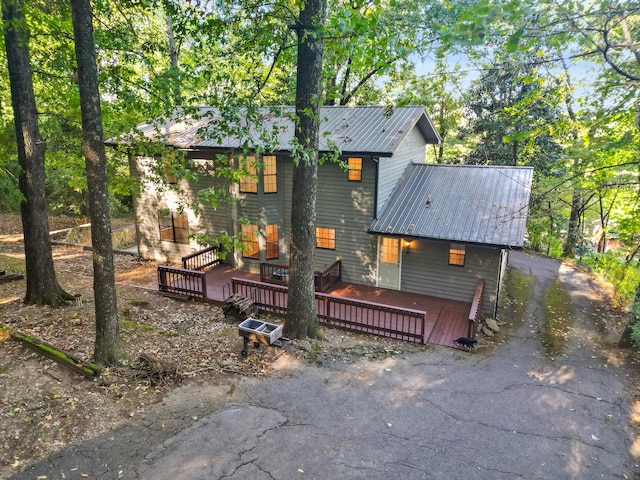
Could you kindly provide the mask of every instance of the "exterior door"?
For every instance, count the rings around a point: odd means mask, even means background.
[[[389,288],[399,290],[400,286],[401,254],[401,242],[399,238],[379,237],[378,260],[378,278],[377,282],[379,287]]]

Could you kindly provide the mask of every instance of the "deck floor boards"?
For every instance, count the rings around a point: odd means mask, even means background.
[[[472,301],[464,302],[444,299],[436,297],[370,286],[351,284],[340,282],[327,293],[331,295],[417,310],[427,311],[427,317],[424,335],[426,343],[455,347],[453,340],[459,337],[467,335],[468,327],[468,316]],[[224,302],[225,296],[229,295],[232,277],[237,277],[259,281],[259,275],[240,271],[225,264],[221,264],[206,271],[207,297],[212,302]]]

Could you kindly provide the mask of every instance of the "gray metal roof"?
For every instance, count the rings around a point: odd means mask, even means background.
[[[408,166],[379,218],[370,223],[369,231],[373,233],[503,246],[523,247],[524,237],[533,172],[533,167],[506,167],[490,166],[413,164]]]
[[[290,150],[294,132],[294,125],[291,118],[295,111],[294,107],[261,107],[251,121],[247,121],[246,109],[225,111],[210,107],[200,107],[197,112],[189,114],[179,113],[168,119],[144,122],[135,129],[148,139],[163,141],[166,145],[184,149],[203,149],[232,150],[239,149],[247,139],[251,149],[265,141],[259,138],[267,132],[275,132],[272,138],[273,142],[267,150],[273,152]],[[368,106],[352,107],[321,107],[321,122],[320,151],[330,151],[332,142],[344,153],[355,153],[390,156],[407,133],[416,125],[422,133],[426,143],[440,143],[440,138],[424,107],[400,107],[392,111],[380,106]],[[119,140],[108,140],[108,144],[125,144],[131,141],[130,137]]]

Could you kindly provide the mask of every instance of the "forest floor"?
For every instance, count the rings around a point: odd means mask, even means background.
[[[237,335],[237,323],[226,321],[219,307],[210,304],[178,301],[158,295],[156,263],[117,253],[115,260],[121,338],[129,360],[129,366],[105,369],[99,379],[89,380],[30,350],[0,331],[0,479],[19,471],[33,462],[69,445],[89,439],[139,416],[176,386],[192,383],[212,385],[228,381],[229,376],[270,376],[273,360],[282,354],[293,355],[313,363],[332,362],[350,363],[365,358],[375,359],[396,355],[421,348],[402,342],[323,328],[324,340],[284,342],[285,349],[264,348],[251,349],[248,357],[241,357],[242,339]],[[21,302],[27,288],[24,280],[0,284],[0,322],[88,361],[92,360],[95,335],[91,252],[78,247],[53,246],[53,256],[59,282],[68,293],[81,295],[82,305],[74,303],[57,309],[25,305]],[[0,269],[8,274],[24,272],[24,249],[19,215],[0,214]],[[77,218],[50,218],[50,230],[72,227],[82,223]],[[141,355],[159,360],[160,365],[150,365]],[[113,228],[126,224],[127,220],[117,220]]]

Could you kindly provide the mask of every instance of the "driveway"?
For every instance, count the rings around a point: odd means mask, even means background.
[[[519,272],[517,289],[507,313],[510,324],[491,347],[481,338],[481,347],[471,354],[444,347],[401,357],[343,365],[313,367],[280,357],[276,378],[244,380],[235,385],[211,387],[186,387],[175,391],[142,421],[123,426],[92,441],[63,451],[12,479],[124,478],[129,479],[406,479],[607,479],[640,478],[637,459],[629,454],[633,440],[629,425],[629,397],[625,390],[626,372],[610,344],[615,335],[607,328],[606,311],[588,278],[556,261],[524,253],[512,252],[509,263]]]

